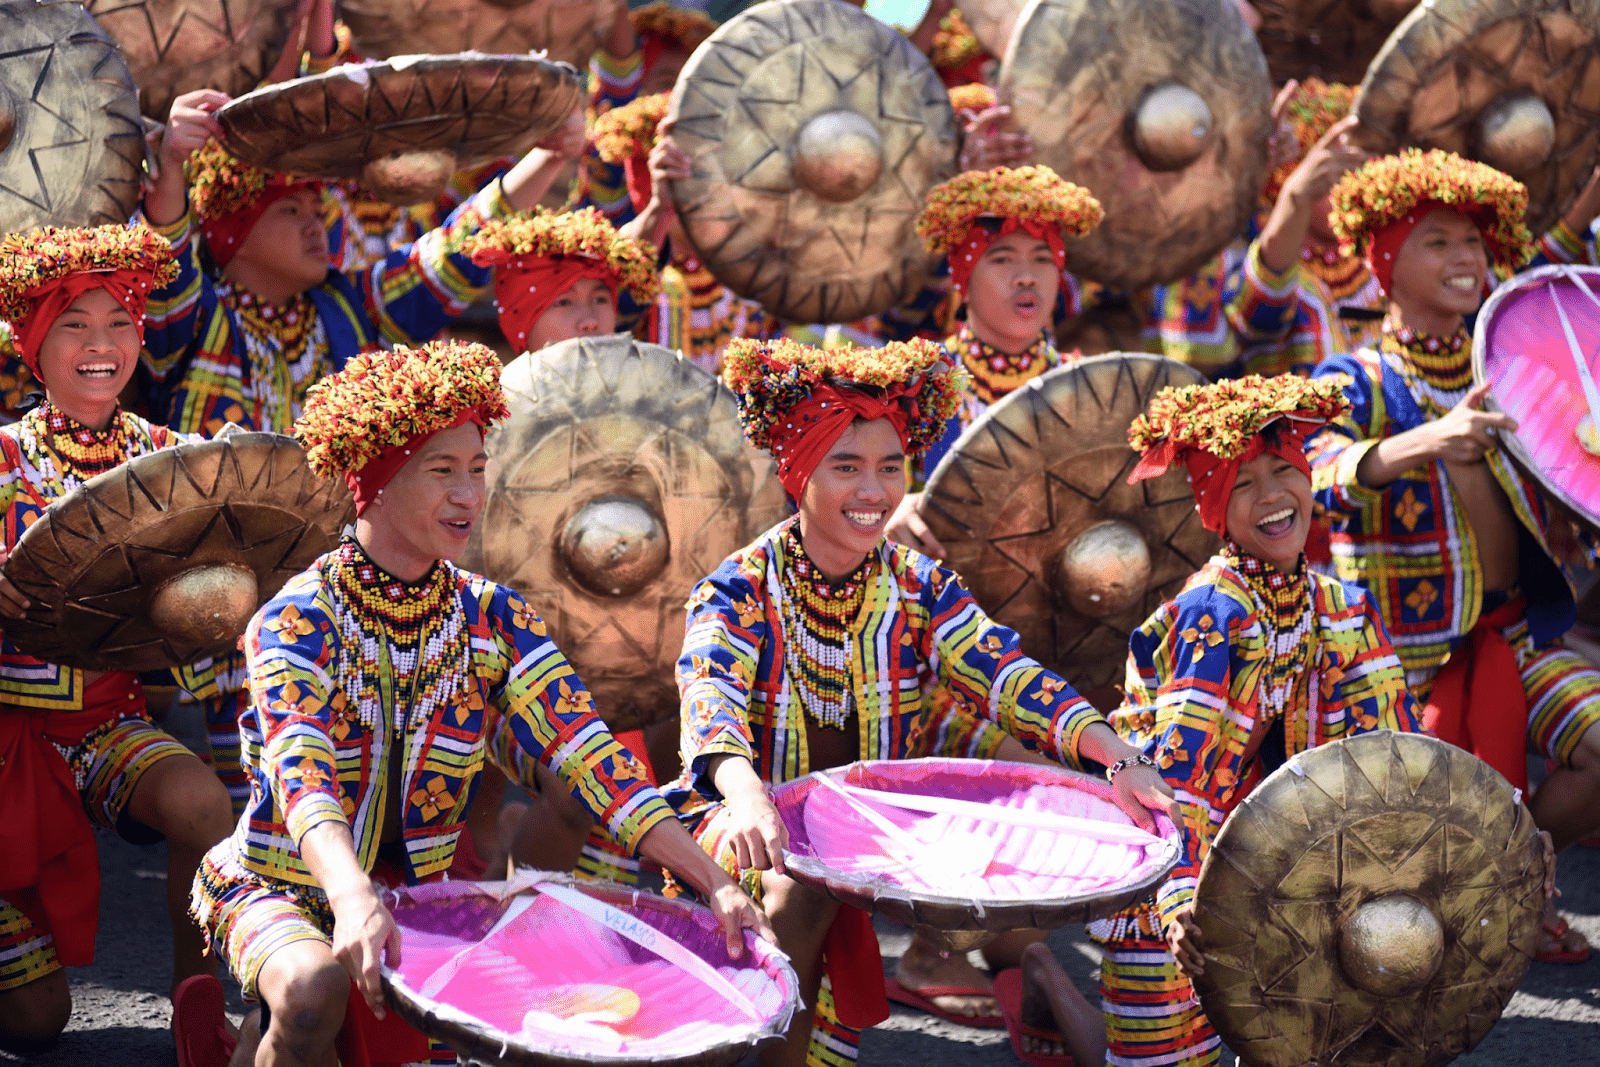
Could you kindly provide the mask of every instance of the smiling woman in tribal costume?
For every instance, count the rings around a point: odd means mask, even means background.
[[[1168,808],[1171,796],[1151,768],[1130,765],[1136,754],[1066,682],[1020,652],[1016,633],[987,619],[953,573],[884,536],[885,522],[905,491],[905,466],[941,433],[960,400],[961,379],[931,341],[895,342],[881,349],[817,349],[791,342],[735,341],[725,354],[724,377],[739,398],[745,430],[752,443],[771,452],[800,513],[730,558],[693,592],[679,678],[685,773],[666,793],[710,853],[758,893],[800,978],[805,1005],[785,1044],[764,1051],[765,1064],[813,1062],[853,1063],[859,1029],[887,1017],[876,942],[865,913],[840,906],[783,873],[784,826],[766,792],[767,786],[859,759],[904,759],[917,747],[923,692],[937,683],[960,699],[966,713],[947,720],[969,735],[940,743],[940,750],[988,757],[1006,736],[1063,763],[1091,759],[1113,767],[1117,801],[1143,826],[1154,825],[1146,807]]]
[[[1535,821],[1561,849],[1600,828],[1600,673],[1559,641],[1575,620],[1572,584],[1549,549],[1553,516],[1536,486],[1513,468],[1492,434],[1517,428],[1508,414],[1479,410],[1489,383],[1473,387],[1472,348],[1466,317],[1478,313],[1494,269],[1508,276],[1528,260],[1534,248],[1525,224],[1527,189],[1500,171],[1444,152],[1411,150],[1371,161],[1334,187],[1332,227],[1350,250],[1363,256],[1389,299],[1379,346],[1326,360],[1314,373],[1341,381],[1352,409],[1311,444],[1318,501],[1330,515],[1332,559],[1340,576],[1365,586],[1380,607],[1430,731],[1477,754],[1517,786],[1527,788],[1526,757],[1530,750],[1558,764],[1528,800]],[[1550,905],[1545,916],[1546,937],[1535,958],[1553,962],[1582,962],[1590,946]]]
[[[71,998],[63,967],[92,963],[99,901],[95,825],[143,843],[166,837],[174,954],[173,986],[212,969],[200,931],[185,915],[182,891],[206,849],[226,835],[231,818],[226,791],[209,768],[149,720],[140,677],[126,671],[91,672],[39,662],[7,643],[0,647],[0,885],[0,1047],[26,1051],[54,1040],[71,1016]],[[46,388],[46,401],[0,432],[0,519],[5,533],[1,563],[24,532],[51,504],[87,481],[135,457],[190,439],[121,409],[117,399],[137,369],[148,294],[178,274],[171,251],[160,237],[143,226],[39,230],[0,241],[0,317],[11,322],[20,359]],[[208,666],[161,673],[198,697],[214,694]],[[0,615],[20,617],[27,598],[0,577]]]
[[[354,535],[286,585],[252,620],[245,638],[253,702],[240,719],[245,767],[253,779],[252,802],[232,837],[210,851],[194,883],[193,910],[246,992],[262,1001],[261,1025],[245,1027],[246,1041],[260,1040],[255,1064],[331,1063],[352,979],[380,1018],[379,960],[399,952],[399,932],[374,888],[373,877],[412,884],[440,877],[449,869],[482,766],[491,758],[514,779],[532,785],[535,764],[547,766],[620,841],[666,867],[707,896],[738,956],[741,925],[771,936],[760,912],[682,830],[632,754],[614,740],[540,619],[516,594],[450,563],[465,547],[485,501],[483,430],[505,412],[497,358],[483,346],[451,342],[358,357],[312,390],[296,428],[313,469],[325,477],[342,476],[354,490],[358,517]]]
[[[1360,589],[1310,572],[1302,555],[1312,515],[1311,478],[1303,437],[1347,409],[1337,385],[1287,375],[1162,390],[1129,430],[1130,442],[1142,455],[1130,481],[1159,476],[1177,462],[1187,466],[1202,524],[1224,537],[1224,547],[1130,637],[1125,706],[1111,717],[1120,734],[1152,759],[1181,801],[1186,832],[1183,858],[1152,900],[1089,927],[1104,951],[1100,980],[1109,1062],[1132,1065],[1203,1065],[1217,1062],[1221,1044],[1195,999],[1188,977],[1202,971],[1202,932],[1192,919],[1194,887],[1208,847],[1223,821],[1263,777],[1300,751],[1373,729],[1419,730],[1399,662],[1374,604]],[[1061,1052],[1052,1022],[1074,1023],[1082,1017],[1082,1001],[1043,946],[1028,951],[1023,970],[1022,1041],[1035,1052]]]

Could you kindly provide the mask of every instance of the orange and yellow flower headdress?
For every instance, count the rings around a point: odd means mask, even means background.
[[[591,133],[596,153],[604,163],[623,166],[630,199],[636,212],[643,210],[652,195],[652,181],[647,162],[648,156],[656,144],[659,126],[666,116],[672,93],[666,92],[641,97],[607,112],[596,119]]]
[[[436,433],[470,422],[482,429],[508,415],[500,382],[501,363],[491,350],[480,344],[453,340],[427,343],[418,349],[402,348],[359,354],[340,371],[311,386],[294,429],[313,471],[324,478],[343,477],[355,494],[358,515],[380,496],[384,487],[422,443]]]
[[[1526,186],[1492,167],[1440,150],[1421,151],[1414,148],[1373,160],[1342,178],[1329,195],[1333,206],[1330,222],[1345,254],[1362,254],[1385,291],[1389,291],[1396,255],[1410,232],[1434,210],[1451,209],[1469,216],[1483,235],[1491,264],[1503,273],[1514,273],[1533,254],[1533,239],[1525,224],[1528,199]]]
[[[933,254],[947,256],[955,289],[964,296],[974,267],[991,242],[1020,229],[1049,244],[1059,269],[1065,268],[1064,236],[1081,237],[1092,231],[1103,220],[1102,206],[1088,190],[1064,180],[1047,166],[1036,165],[1012,169],[1003,167],[987,171],[968,171],[940,184],[930,191],[915,228]]]
[[[941,437],[965,390],[965,374],[952,368],[939,345],[923,339],[890,343],[880,348],[842,347],[823,349],[786,339],[767,341],[735,339],[723,354],[723,379],[738,397],[742,422],[748,439],[757,447],[771,452],[778,463],[780,481],[797,501],[822,458],[855,419],[887,418],[895,426],[908,456],[921,453]]]
[[[1253,375],[1201,386],[1167,387],[1154,395],[1147,411],[1136,418],[1128,431],[1130,444],[1141,456],[1129,479],[1130,483],[1162,475],[1176,462],[1185,462],[1204,527],[1223,534],[1227,507],[1241,465],[1269,451],[1300,468],[1309,478],[1311,473],[1304,449],[1305,436],[1350,409],[1337,379],[1306,379],[1292,374],[1267,378]]]
[[[664,50],[671,49],[691,54],[718,28],[718,23],[702,11],[679,7],[664,0],[658,0],[629,11],[629,17],[635,32],[640,39],[643,53],[643,69],[647,75]]]
[[[37,355],[50,327],[65,309],[84,292],[103,287],[130,313],[142,341],[148,293],[173,281],[179,272],[168,242],[142,223],[131,226],[107,225],[89,228],[46,228],[7,235],[0,242],[0,318],[11,324],[18,354],[34,374],[40,377]]]
[[[1285,114],[1301,149],[1301,156],[1310,149],[1341,119],[1349,114],[1356,95],[1355,87],[1337,83],[1326,83],[1315,77],[1309,77],[1302,81],[1288,103]],[[1299,164],[1298,158],[1280,166],[1269,175],[1262,194],[1263,202],[1269,204],[1275,202],[1289,176]]]
[[[557,298],[582,278],[595,278],[607,285],[614,297],[620,288],[628,291],[639,304],[653,301],[660,287],[652,251],[645,243],[622,235],[592,206],[574,212],[554,213],[542,210],[487,221],[463,246],[476,265],[496,267],[495,288],[501,328],[518,352],[532,327]]]
[[[971,82],[949,88],[949,96],[952,108],[959,113],[964,111],[979,114],[996,106],[997,98],[995,91],[989,86],[980,82]]]
[[[190,156],[186,166],[190,202],[201,224],[207,247],[220,268],[230,262],[265,211],[280,198],[305,190],[320,190],[320,182],[268,171],[237,158],[212,139]]]
[[[933,34],[929,57],[936,70],[947,84],[958,84],[976,82],[981,78],[981,67],[988,56],[959,9],[953,9],[940,20],[939,28]]]

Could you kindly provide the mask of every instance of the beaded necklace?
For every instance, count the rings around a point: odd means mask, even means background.
[[[1412,392],[1434,417],[1438,417],[1458,403],[1472,384],[1472,367],[1468,333],[1464,326],[1450,339],[1422,334],[1406,326],[1385,322],[1380,350],[1397,358],[1403,376]]]
[[[860,618],[878,553],[870,553],[859,566],[840,582],[831,582],[809,561],[793,524],[782,532],[783,566],[780,581],[783,593],[781,617],[786,663],[794,687],[808,716],[819,725],[843,731],[853,709],[850,656],[855,628]]]
[[[95,430],[83,425],[46,400],[36,410],[37,419],[48,447],[62,463],[60,474],[64,481],[74,479],[80,483],[119,466],[129,458],[128,437],[121,408],[115,407],[106,430]]]
[[[1372,277],[1364,260],[1358,256],[1341,256],[1335,246],[1316,251],[1308,244],[1301,252],[1302,266],[1321,281],[1334,301],[1343,301],[1363,288]]]
[[[1060,358],[1054,346],[1043,334],[1025,351],[1016,355],[1006,354],[983,342],[973,335],[968,324],[963,323],[957,333],[946,343],[948,348],[958,353],[963,366],[971,376],[971,390],[985,405],[989,405],[1049,370],[1060,365]]]
[[[264,303],[250,293],[219,282],[217,297],[234,312],[245,343],[249,371],[244,384],[244,399],[252,405],[256,428],[287,433],[300,414],[300,402],[308,386],[333,371],[328,349],[325,326],[308,292],[302,292],[280,307]]]
[[[1310,586],[1303,557],[1293,573],[1287,574],[1246,553],[1230,539],[1224,546],[1223,556],[1229,566],[1243,577],[1252,597],[1257,617],[1265,635],[1268,661],[1262,672],[1260,702],[1265,720],[1269,723],[1283,716],[1294,698],[1308,683],[1313,653],[1314,616]]]
[[[470,642],[454,570],[439,562],[417,583],[406,584],[378,567],[354,538],[346,536],[324,566],[343,649],[338,666],[341,689],[356,702],[358,718],[369,729],[375,729],[390,708],[389,723],[397,736],[411,723],[421,722],[465,686],[470,660]]]

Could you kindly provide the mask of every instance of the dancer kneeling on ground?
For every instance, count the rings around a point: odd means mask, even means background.
[[[1131,636],[1124,707],[1110,717],[1120,733],[1153,760],[1182,803],[1186,835],[1181,862],[1152,900],[1089,927],[1103,951],[1100,985],[1110,1063],[1134,1065],[1214,1064],[1221,1044],[1195,999],[1188,977],[1202,972],[1203,933],[1192,920],[1194,892],[1202,860],[1224,819],[1264,777],[1298,752],[1378,728],[1414,732],[1420,729],[1399,661],[1375,605],[1361,589],[1311,572],[1302,557],[1312,514],[1312,485],[1303,436],[1347,410],[1337,385],[1285,375],[1163,390],[1130,428],[1130,442],[1143,454],[1131,480],[1157,477],[1178,462],[1187,466],[1202,524],[1225,537],[1224,547]],[[1061,1052],[1053,1021],[1076,1022],[1086,1005],[1043,946],[1031,949],[1023,965],[1023,1006],[1019,1053]],[[1073,1044],[1080,1067],[1094,1064]]]
[[[72,1003],[64,968],[92,963],[99,905],[99,873],[94,827],[116,831],[131,842],[168,841],[168,903],[173,933],[173,988],[189,977],[212,972],[201,931],[185,914],[185,890],[206,849],[225,837],[233,819],[222,782],[194,755],[150,721],[140,677],[126,671],[96,672],[39,662],[5,642],[0,660],[0,923],[0,1047],[26,1054],[54,1041],[69,1021]],[[4,560],[24,532],[51,504],[94,477],[134,458],[189,439],[120,409],[118,398],[138,365],[147,296],[177,273],[168,243],[143,226],[40,230],[0,241],[0,318],[12,323],[19,356],[46,388],[47,399],[0,433],[0,519],[4,525]],[[161,673],[156,684],[178,685],[199,698],[215,694],[208,664]],[[0,615],[20,617],[30,602],[8,579],[0,577]]]
[[[344,477],[356,495],[356,534],[288,583],[253,619],[245,637],[253,701],[240,720],[245,766],[253,778],[253,803],[231,837],[208,853],[194,886],[192,907],[246,993],[261,1000],[259,1026],[248,1020],[234,1064],[258,1064],[332,1064],[352,979],[376,1015],[383,1015],[378,969],[385,951],[392,965],[401,951],[400,935],[372,880],[418,883],[442,876],[450,864],[483,762],[491,758],[513,779],[531,785],[536,764],[552,768],[619,840],[666,867],[708,898],[737,956],[744,927],[772,936],[760,910],[698,849],[648,780],[642,763],[612,737],[539,617],[512,591],[458,569],[449,561],[463,550],[484,504],[484,426],[505,415],[497,358],[483,346],[451,342],[358,357],[312,390],[296,430],[318,474]]]
[[[800,513],[727,560],[691,596],[684,652],[679,664],[685,774],[666,792],[707,850],[759,896],[799,976],[805,1005],[784,1043],[763,1050],[763,1064],[801,1064],[810,1046],[814,1063],[853,1063],[860,1029],[887,1016],[877,944],[867,916],[800,885],[784,873],[785,828],[767,793],[767,786],[861,759],[904,759],[917,743],[925,691],[940,685],[963,703],[964,713],[949,720],[971,731],[963,755],[990,755],[1006,735],[1063,763],[1088,758],[1118,769],[1113,782],[1118,803],[1145,828],[1154,826],[1146,807],[1171,810],[1171,791],[1064,681],[1021,653],[1016,633],[987,619],[953,572],[884,537],[885,523],[905,492],[905,465],[942,432],[961,395],[962,381],[932,341],[894,342],[881,349],[817,349],[795,343],[739,340],[725,352],[724,378],[738,396],[747,436],[777,459],[780,478]]]

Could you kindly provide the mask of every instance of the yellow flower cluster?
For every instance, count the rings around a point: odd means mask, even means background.
[[[772,430],[821,383],[877,389],[903,386],[914,407],[907,433],[909,448],[915,453],[928,447],[943,434],[946,422],[955,412],[966,387],[966,374],[951,367],[940,345],[919,337],[871,349],[849,345],[823,349],[785,338],[769,341],[740,338],[732,341],[723,354],[723,379],[739,398],[742,421],[748,437],[758,448],[772,450]]]
[[[966,239],[974,222],[983,217],[1026,220],[1040,225],[1059,227],[1064,237],[1082,237],[1099,225],[1104,214],[1100,204],[1088,190],[1062,179],[1047,166],[1035,165],[1012,169],[1001,167],[986,171],[968,171],[936,186],[929,194],[915,227],[932,253],[943,256]]]
[[[197,216],[202,219],[214,219],[252,206],[277,175],[235,157],[212,138],[193,153],[186,164],[190,202]]]
[[[108,225],[86,228],[46,228],[10,234],[0,240],[0,318],[15,323],[28,315],[30,295],[45,286],[81,271],[131,270],[149,274],[149,289],[159,288],[175,279],[179,269],[168,242],[142,223],[130,226]]]
[[[384,451],[456,424],[463,414],[471,412],[485,425],[508,415],[500,382],[501,364],[490,348],[480,344],[453,340],[427,343],[419,349],[399,348],[360,354],[339,372],[320,381],[309,389],[301,417],[293,430],[306,452],[309,465],[319,476],[331,478],[358,471]]]
[[[1284,416],[1322,424],[1344,413],[1350,407],[1336,378],[1308,379],[1286,374],[1270,377],[1254,375],[1197,386],[1167,387],[1156,394],[1146,412],[1135,418],[1128,431],[1129,442],[1136,451],[1144,453],[1166,442],[1172,442],[1180,453],[1194,447],[1226,460],[1244,454],[1253,438],[1268,424]]]
[[[1354,87],[1338,83],[1326,83],[1315,77],[1307,77],[1299,86],[1287,105],[1286,116],[1300,146],[1302,156],[1322,138],[1334,124],[1350,113],[1356,94]],[[1268,178],[1262,194],[1264,202],[1270,203],[1276,200],[1284,184],[1299,162],[1298,158],[1280,166]]]
[[[986,84],[975,82],[961,85],[950,88],[949,95],[952,108],[957,111],[966,111],[980,113],[994,107],[997,101],[995,91]]]
[[[553,213],[544,209],[486,221],[479,231],[467,239],[463,248],[479,266],[496,266],[520,257],[551,258],[578,256],[605,261],[618,280],[619,286],[629,291],[637,302],[645,304],[654,300],[661,287],[653,252],[646,243],[620,234],[596,208],[588,207],[573,212]]]
[[[666,115],[671,96],[670,91],[641,97],[609,111],[595,119],[592,126],[592,140],[597,154],[604,163],[619,165],[634,157],[647,156],[656,143],[657,128]]]
[[[669,45],[690,54],[717,28],[718,23],[701,11],[678,7],[664,0],[630,10],[629,15],[635,32],[641,36],[657,36]]]
[[[984,54],[983,50],[959,9],[953,9],[941,21],[932,38],[930,58],[937,70],[953,70],[961,67]]]
[[[1365,254],[1376,231],[1401,219],[1420,203],[1435,202],[1454,208],[1473,218],[1483,235],[1493,265],[1507,273],[1517,271],[1534,253],[1533,239],[1525,223],[1528,200],[1526,186],[1492,167],[1438,149],[1424,152],[1413,147],[1396,154],[1375,159],[1343,177],[1329,195],[1332,203],[1331,224],[1345,254]]]

